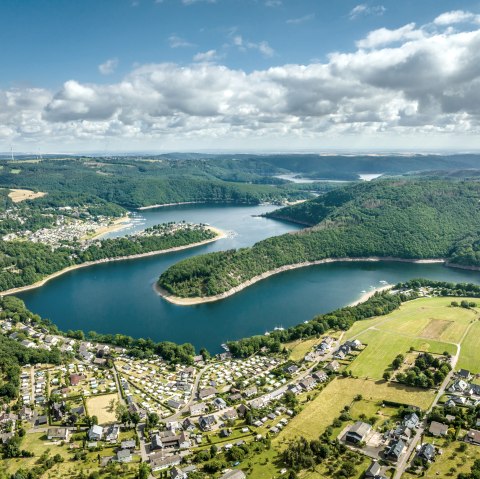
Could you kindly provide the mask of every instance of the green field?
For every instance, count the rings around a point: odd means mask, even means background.
[[[471,323],[478,318],[478,309],[467,309],[449,306],[453,298],[423,298],[405,303],[397,310],[387,316],[374,318],[370,320],[357,322],[347,333],[346,338],[356,338],[368,345],[352,363],[349,369],[353,375],[380,379],[385,371],[397,354],[406,354],[412,346],[417,350],[440,354],[447,352],[451,354],[456,354],[456,347],[454,343],[460,342]],[[468,333],[464,342],[465,353],[462,350],[462,356],[471,369],[476,370],[480,367],[480,360],[475,355],[473,335]],[[476,324],[471,328],[477,328]]]
[[[476,373],[480,373],[480,357],[479,348],[480,326],[480,322],[473,324],[461,345],[461,352],[457,368],[464,368]]]

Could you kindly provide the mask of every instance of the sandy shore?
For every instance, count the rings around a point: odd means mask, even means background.
[[[157,255],[169,253],[186,249],[192,248],[213,242],[221,239],[227,236],[225,232],[219,229],[209,226],[208,228],[216,234],[216,237],[199,242],[177,247],[170,248],[165,250],[158,250],[150,252],[138,254],[87,262],[80,264],[70,266],[52,274],[33,284],[7,290],[0,293],[0,296],[9,295],[41,287],[49,281],[70,271],[88,267],[93,265],[118,261],[130,260]]]
[[[101,237],[109,233],[122,230],[128,226],[131,218],[127,215],[124,216],[115,220],[114,220],[112,224],[98,228],[92,236],[89,236],[89,239],[101,239]]]
[[[349,304],[349,306],[355,306],[357,305],[365,302],[373,296],[378,292],[382,292],[390,289],[394,286],[390,284],[370,290],[370,291],[363,294],[362,295],[359,299]]]
[[[391,257],[368,257],[366,258],[331,258],[315,261],[283,266],[256,276],[245,282],[223,293],[217,295],[205,297],[198,297],[184,298],[173,295],[157,285],[155,286],[155,290],[166,300],[174,304],[179,305],[187,306],[217,301],[227,298],[260,281],[274,275],[287,271],[310,266],[336,262],[372,262],[389,261],[421,264],[438,263],[445,263],[445,259],[421,259],[417,260]]]
[[[161,204],[149,205],[151,206],[138,207],[137,210],[145,210],[163,207],[176,206],[180,205],[197,204],[206,203],[204,202],[192,201],[190,202],[183,202],[173,203]]]

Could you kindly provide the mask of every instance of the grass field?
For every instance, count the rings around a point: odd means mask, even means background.
[[[112,399],[118,402],[118,396],[115,392],[114,394],[110,394],[93,397],[88,398],[86,401],[87,409],[90,416],[97,416],[99,424],[104,424],[113,422],[116,420],[115,415],[115,411],[109,412],[109,406]]]
[[[457,368],[464,368],[476,373],[480,373],[480,356],[479,349],[480,327],[480,322],[473,324],[467,335],[461,345],[461,352]]]
[[[284,344],[285,346],[290,352],[289,359],[296,361],[301,361],[310,350],[315,346],[321,342],[321,339],[315,338],[314,339],[304,340],[303,341],[299,340]]]
[[[467,309],[450,306],[452,298],[423,298],[403,304],[399,309],[386,316],[355,323],[345,336],[349,339],[357,338],[368,346],[351,365],[349,369],[357,376],[364,377],[381,378],[385,370],[391,363],[397,354],[406,354],[411,346],[418,350],[441,354],[445,352],[456,354],[456,347],[453,343],[460,342],[471,323],[479,318],[478,309]],[[470,369],[477,371],[480,367],[480,359],[476,357],[472,335],[468,334],[464,343],[465,351],[462,355],[465,364],[470,365]]]
[[[397,310],[386,316],[358,322],[348,331],[347,336],[349,338],[357,335],[366,329],[372,327],[382,330],[394,332],[446,342],[458,343],[472,320],[478,319],[478,309],[467,309],[449,306],[453,298],[435,297],[437,298],[422,298],[405,303]],[[478,302],[477,298],[470,301]]]
[[[274,443],[280,443],[300,435],[312,440],[322,434],[326,427],[330,425],[335,418],[339,416],[344,406],[350,404],[356,395],[361,394],[366,401],[373,402],[379,402],[387,400],[418,406],[424,409],[430,405],[434,398],[433,392],[409,388],[380,381],[350,378],[337,378],[327,385],[313,401],[307,404],[300,414],[293,418],[288,427],[284,430],[274,439]]]
[[[393,332],[371,329],[360,335],[358,339],[368,345],[351,364],[349,368],[354,376],[374,378],[378,379],[382,378],[384,371],[398,354],[406,354],[412,346],[417,350],[440,354],[446,351],[454,355],[457,349],[454,345],[433,340],[403,336]]]

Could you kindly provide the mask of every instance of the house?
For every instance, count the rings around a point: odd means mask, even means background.
[[[298,366],[294,365],[289,365],[284,368],[285,369],[283,370],[289,374],[293,375],[294,374],[299,370]]]
[[[403,418],[402,425],[412,430],[416,428],[419,424],[420,420],[419,416],[415,413],[410,413]]]
[[[380,465],[377,461],[373,461],[367,469],[365,473],[365,478],[374,479],[378,478],[381,474],[382,467]]]
[[[449,391],[452,392],[459,392],[463,393],[467,391],[470,387],[469,383],[462,379],[458,379],[454,381],[454,383],[450,386]]]
[[[336,362],[335,360],[331,362],[324,368],[328,371],[333,372],[338,372],[339,368],[340,370],[340,365],[337,360]]]
[[[186,431],[193,431],[195,428],[196,427],[193,421],[188,417],[182,423],[182,428]]]
[[[251,386],[243,391],[243,395],[248,398],[252,397],[256,395],[258,390],[256,386]]]
[[[238,413],[239,417],[244,418],[249,409],[248,408],[246,405],[242,404],[240,404],[236,409],[236,410]]]
[[[38,415],[35,421],[35,426],[37,426],[46,425],[48,422],[48,417],[45,415]]]
[[[406,445],[404,441],[400,439],[394,441],[389,445],[385,451],[385,457],[389,460],[394,461],[398,461],[401,455],[404,451],[406,447]]]
[[[480,431],[472,429],[470,429],[465,437],[465,441],[475,445],[480,445]]]
[[[116,461],[119,462],[124,463],[128,463],[132,461],[132,455],[130,450],[128,449],[120,449],[116,454]]]
[[[176,410],[180,409],[183,405],[183,403],[179,401],[173,399],[169,399],[167,402],[167,405],[172,408]]]
[[[161,449],[173,448],[184,449],[190,447],[190,442],[188,438],[183,431],[179,435],[171,434],[167,435],[163,435],[157,434],[152,437],[151,450]]]
[[[299,385],[300,385],[304,390],[309,391],[315,388],[317,384],[314,378],[312,377],[307,377],[300,381]]]
[[[205,413],[208,409],[207,405],[204,403],[197,403],[199,404],[194,404],[190,406],[190,415],[193,416],[199,416]]]
[[[448,431],[448,425],[434,421],[432,421],[429,428],[429,433],[434,436],[437,437],[446,436]]]
[[[108,442],[113,443],[117,442],[120,431],[120,426],[116,424],[107,427],[105,433],[105,440]]]
[[[216,423],[215,417],[212,415],[208,415],[206,416],[201,416],[199,419],[199,427],[204,431],[208,431],[212,429],[212,428]]]
[[[220,475],[220,479],[246,479],[246,474],[242,471],[237,469],[233,469],[225,473],[221,476]]]
[[[219,410],[226,408],[227,406],[226,402],[221,398],[215,398],[215,400],[213,402],[214,406]]]
[[[49,428],[47,432],[47,439],[50,440],[55,440],[68,441],[70,435],[70,431],[66,428],[62,428],[58,427],[60,428]]]
[[[136,443],[134,439],[129,439],[131,440],[125,440],[121,442],[121,448],[124,449],[128,449],[131,451],[135,450],[136,446]]]
[[[235,409],[229,409],[223,413],[222,418],[223,419],[227,421],[230,420],[234,420],[238,418],[238,415]]]
[[[23,420],[27,420],[31,419],[33,415],[33,411],[28,407],[26,406],[24,406],[20,409],[19,414],[19,418]]]
[[[312,376],[317,382],[322,383],[326,382],[328,379],[328,378],[327,374],[323,371],[318,371],[314,373],[313,372]]]
[[[241,394],[237,393],[235,393],[228,396],[228,398],[229,402],[232,403],[240,402],[242,399],[242,398]]]
[[[88,437],[90,441],[97,441],[102,440],[103,434],[103,429],[101,426],[97,425],[92,425],[88,432]]]
[[[432,462],[434,460],[435,456],[435,449],[433,445],[428,443],[424,443],[421,447],[416,456],[423,460],[428,462]]]
[[[220,437],[225,438],[230,436],[231,434],[231,430],[225,428],[220,431]]]
[[[371,425],[365,422],[357,421],[349,430],[346,435],[345,438],[346,441],[354,444],[358,444],[363,441],[364,441],[366,437],[371,430]]]
[[[199,399],[203,400],[213,398],[217,393],[217,389],[213,387],[207,387],[209,388],[205,388],[199,391]]]
[[[152,472],[155,472],[179,465],[181,463],[182,457],[179,455],[175,455],[167,457],[162,453],[150,456],[150,465]]]
[[[392,437],[396,439],[401,439],[407,442],[409,441],[411,437],[412,431],[411,429],[404,425],[399,425],[397,428],[392,431]]]
[[[460,369],[457,374],[458,377],[467,381],[471,379],[471,372],[465,369]]]
[[[170,474],[171,479],[187,479],[188,475],[186,472],[178,467],[175,466],[171,469]]]
[[[63,419],[65,412],[65,403],[56,403],[56,402],[52,404],[51,411],[52,417],[54,421],[60,421]]]

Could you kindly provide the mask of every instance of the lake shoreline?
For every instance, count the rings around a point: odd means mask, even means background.
[[[70,266],[54,273],[33,284],[10,289],[0,292],[0,296],[7,296],[41,287],[51,280],[62,275],[75,270],[92,266],[99,264],[121,261],[133,260],[151,256],[160,255],[183,250],[200,246],[223,239],[227,236],[226,232],[214,227],[209,226],[208,228],[217,235],[213,238],[199,242],[181,246],[160,250],[113,258],[109,258],[93,261],[83,263]]]
[[[177,305],[188,306],[218,301],[225,299],[260,281],[269,277],[283,272],[310,266],[339,262],[379,262],[384,261],[424,264],[433,264],[442,263],[449,266],[445,259],[410,259],[390,257],[369,257],[365,258],[328,258],[320,260],[283,266],[266,272],[256,276],[225,292],[217,295],[205,297],[197,297],[185,298],[176,296],[170,293],[156,283],[154,287],[155,291],[164,299],[169,302]]]

